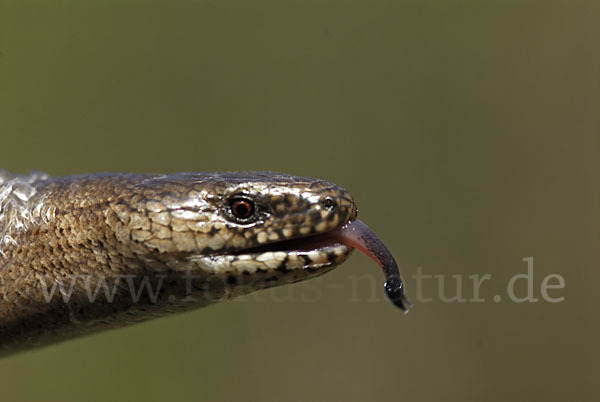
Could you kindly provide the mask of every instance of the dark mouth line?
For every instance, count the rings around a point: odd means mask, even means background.
[[[287,252],[293,251],[306,252],[336,245],[340,245],[343,244],[332,235],[339,227],[327,232],[309,235],[304,237],[279,241],[245,249],[235,251],[228,254],[232,255],[253,254],[258,254],[268,252],[284,251]]]

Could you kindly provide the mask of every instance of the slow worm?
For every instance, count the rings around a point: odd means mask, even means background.
[[[356,203],[347,191],[327,181],[268,172],[205,173],[181,173],[164,175],[102,174],[51,178],[41,173],[16,175],[0,170],[0,356],[110,328],[114,328],[175,312],[200,307],[258,290],[308,279],[329,271],[347,258],[354,248],[358,248],[381,265],[387,280],[385,290],[392,301],[405,311],[409,307],[393,256],[368,227],[357,219]]]

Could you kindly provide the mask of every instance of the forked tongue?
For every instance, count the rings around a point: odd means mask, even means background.
[[[348,246],[358,249],[381,266],[386,280],[384,287],[386,294],[391,301],[406,314],[412,305],[406,298],[404,294],[404,287],[399,272],[397,264],[391,253],[383,243],[366,224],[359,220],[355,220],[344,224],[335,234],[335,238],[342,243]]]

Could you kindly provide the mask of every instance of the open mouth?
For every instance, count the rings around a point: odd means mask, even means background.
[[[382,269],[386,280],[384,287],[386,294],[395,305],[406,312],[411,305],[404,295],[404,286],[400,276],[397,264],[391,253],[370,228],[359,220],[347,222],[332,231],[290,240],[281,241],[243,250],[233,254],[219,255],[198,256],[193,259],[204,268],[215,274],[252,274],[262,272],[270,275],[276,272],[277,276],[271,276],[267,279],[277,280],[284,276],[300,279],[327,271],[345,260],[355,248],[377,263]]]
[[[256,261],[261,263],[267,269],[276,269],[282,271],[297,269],[303,269],[314,270],[340,263],[349,256],[353,249],[342,242],[335,235],[342,227],[338,227],[332,231],[289,240],[285,240],[238,251],[232,255],[237,257],[238,261]],[[240,266],[245,264],[238,263]]]
[[[325,272],[325,270],[341,263],[351,254],[353,248],[340,241],[336,233],[341,230],[341,226],[332,231],[289,240],[284,240],[225,254],[201,255],[190,257],[200,268],[216,274],[237,274],[274,273],[278,275],[290,275],[299,278],[318,273]]]
[[[329,247],[341,243],[331,234],[339,229],[335,229],[332,231],[308,236],[300,238],[279,241],[272,243],[259,246],[238,251],[233,254],[253,254],[266,252],[270,251],[274,252],[279,251],[307,251]]]

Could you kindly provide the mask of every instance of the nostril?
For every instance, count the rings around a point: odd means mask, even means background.
[[[326,197],[322,202],[324,208],[331,211],[335,210],[337,208],[337,204],[335,200],[334,199],[330,197]]]

